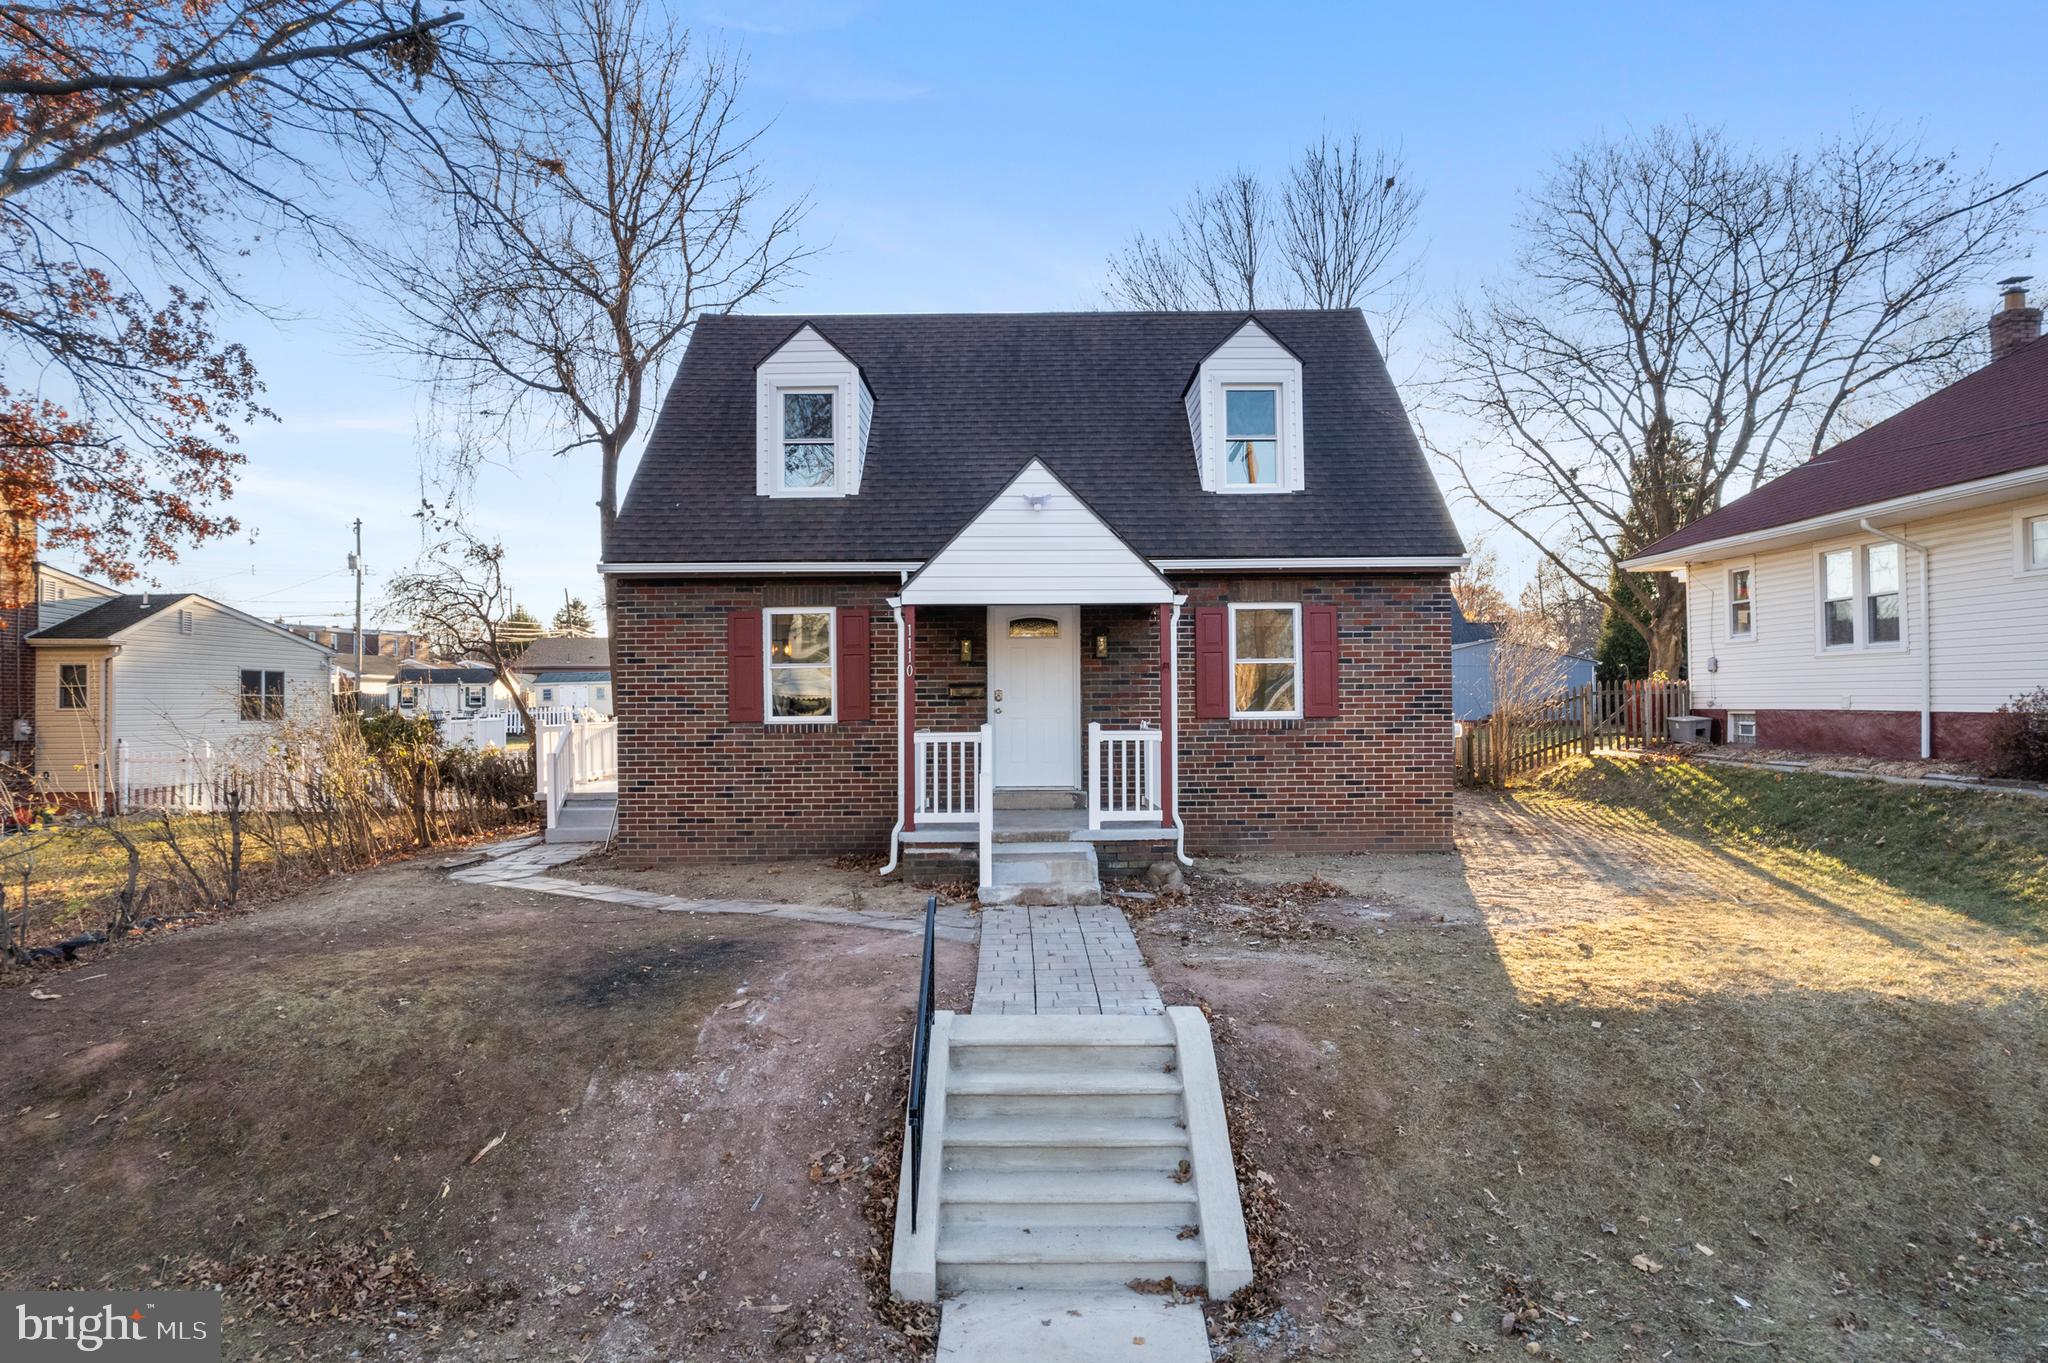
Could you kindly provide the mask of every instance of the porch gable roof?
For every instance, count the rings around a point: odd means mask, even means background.
[[[904,605],[1169,604],[1175,599],[1174,589],[1160,573],[1043,463],[1034,457],[905,583],[899,598]]]

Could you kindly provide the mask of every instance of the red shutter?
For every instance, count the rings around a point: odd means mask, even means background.
[[[843,608],[837,612],[837,655],[838,719],[843,722],[862,722],[871,719],[871,666],[870,613],[865,609]]]
[[[1337,608],[1326,605],[1308,605],[1303,608],[1305,641],[1304,716],[1308,718],[1335,718],[1339,713],[1339,653]]]
[[[760,611],[736,610],[727,616],[727,682],[729,722],[736,724],[760,723],[764,721],[763,705],[765,682],[762,654],[762,615]]]
[[[1230,711],[1228,632],[1228,610],[1219,608],[1198,608],[1195,612],[1195,654],[1196,718],[1201,719],[1228,719]]]

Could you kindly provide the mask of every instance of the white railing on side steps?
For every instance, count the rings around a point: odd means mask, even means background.
[[[981,884],[988,885],[992,859],[994,799],[991,725],[983,724],[978,730],[966,732],[917,731],[913,741],[913,812],[918,825],[970,823],[977,824]]]
[[[617,720],[540,726],[534,750],[539,789],[547,814],[546,828],[555,828],[562,805],[579,785],[617,778]]]
[[[1161,821],[1163,815],[1160,768],[1162,731],[1144,726],[1134,729],[1105,729],[1101,724],[1090,722],[1088,746],[1089,759],[1087,801],[1089,828],[1098,830],[1107,822]]]

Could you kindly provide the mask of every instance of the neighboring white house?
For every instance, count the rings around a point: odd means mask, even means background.
[[[125,594],[61,571],[44,570],[38,585],[38,628],[26,639],[34,653],[37,774],[58,793],[91,797],[108,793],[119,778],[117,753],[156,758],[208,749],[225,759],[267,741],[287,717],[315,718],[332,712],[326,648],[205,596],[177,592]]]
[[[390,707],[407,716],[427,715],[437,720],[489,718],[517,710],[511,693],[490,665],[474,663],[439,664],[409,660],[400,663],[394,678],[386,684]]]
[[[1452,618],[1452,669],[1454,718],[1460,721],[1475,721],[1490,718],[1495,708],[1493,660],[1497,627],[1490,623],[1472,622],[1459,613]],[[1596,661],[1582,655],[1558,654],[1558,689],[1562,692],[1575,691],[1595,681]]]
[[[1815,751],[1980,759],[1989,753],[1998,706],[2048,683],[2048,343],[2039,339],[2041,318],[2014,281],[1991,325],[1991,363],[1637,554],[1624,567],[1675,572],[1687,582],[1689,667],[1694,710],[1714,717],[1724,741]]]
[[[607,638],[554,636],[535,640],[521,654],[515,667],[529,708],[565,707],[578,712],[589,711],[606,718],[613,713],[609,644]]]

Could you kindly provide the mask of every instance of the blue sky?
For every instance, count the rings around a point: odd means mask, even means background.
[[[1194,186],[1236,166],[1278,167],[1323,128],[1401,149],[1426,192],[1420,316],[1398,336],[1397,378],[1412,374],[1440,339],[1429,313],[1509,263],[1518,197],[1559,153],[1592,138],[1689,118],[1768,147],[1811,145],[1862,117],[1917,130],[1927,143],[2014,179],[2048,166],[2048,133],[2030,89],[2041,14],[2037,5],[1951,7],[1934,23],[1924,5],[1481,6],[894,5],[843,0],[678,0],[678,12],[705,35],[746,49],[754,115],[773,124],[761,153],[779,189],[812,198],[807,239],[827,249],[770,311],[1052,310],[1099,304],[1104,260],[1137,227],[1159,226]],[[252,275],[253,291],[293,315],[240,328],[264,372],[280,422],[251,432],[237,512],[254,534],[203,548],[156,572],[163,586],[200,590],[267,616],[344,621],[352,588],[343,567],[351,518],[363,516],[371,587],[415,556],[420,395],[399,361],[367,351],[351,334],[352,289],[307,260]],[[475,498],[478,527],[507,543],[521,599],[545,619],[568,589],[596,601],[595,463],[536,451],[487,472]],[[1487,528],[1476,511],[1457,507],[1468,537]],[[1524,562],[1496,535],[1512,569]]]

